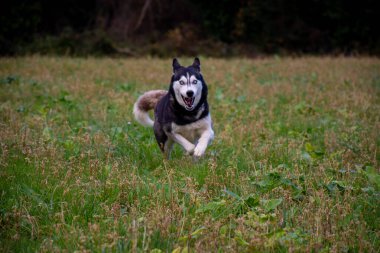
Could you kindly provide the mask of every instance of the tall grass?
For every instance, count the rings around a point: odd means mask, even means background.
[[[228,252],[240,251],[277,252],[307,251],[322,252],[376,252],[380,247],[380,176],[379,172],[380,60],[373,58],[332,58],[326,57],[247,59],[202,59],[202,71],[209,88],[209,99],[216,137],[203,158],[196,163],[177,146],[170,161],[164,161],[151,130],[135,123],[131,114],[134,101],[145,90],[168,88],[171,70],[170,60],[150,59],[95,59],[50,58],[37,56],[21,58],[1,58],[0,64],[0,252],[96,251],[201,252],[215,251]],[[183,59],[184,63],[191,63],[191,59]]]

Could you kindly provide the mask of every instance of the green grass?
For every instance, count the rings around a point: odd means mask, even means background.
[[[201,161],[193,162],[177,145],[170,161],[163,160],[151,129],[140,126],[133,120],[132,107],[138,96],[146,90],[167,88],[171,72],[170,59],[85,59],[34,57],[2,58],[0,64],[0,252],[50,252],[55,251],[138,252],[237,252],[376,252],[380,247],[380,176],[379,171],[380,151],[380,60],[373,58],[327,58],[309,57],[301,58],[233,59],[227,60],[202,58],[202,70],[209,87],[209,99],[216,137]],[[189,65],[192,59],[182,59]]]

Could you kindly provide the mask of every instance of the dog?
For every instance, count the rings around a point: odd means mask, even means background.
[[[170,154],[174,143],[177,143],[183,147],[187,154],[197,158],[203,156],[207,147],[214,137],[213,127],[207,100],[208,90],[207,85],[201,73],[199,58],[195,58],[193,64],[187,67],[181,66],[178,60],[175,57],[172,62],[173,72],[170,83],[169,90],[152,90],[145,93],[139,97],[134,105],[133,112],[136,120],[141,124],[145,126],[153,127],[155,137],[162,152],[166,158],[170,158]],[[148,111],[154,108],[154,122],[149,116]]]

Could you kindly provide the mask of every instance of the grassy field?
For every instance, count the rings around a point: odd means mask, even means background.
[[[302,58],[232,59],[228,60],[201,58],[203,75],[209,86],[209,97],[216,138],[201,160],[194,163],[177,145],[170,161],[163,160],[152,130],[138,125],[132,117],[132,104],[143,91],[168,88],[171,72],[171,59],[89,59],[51,58],[35,56],[23,58],[0,58],[0,252],[71,252],[75,251],[114,252],[300,252],[378,252],[380,245],[380,177],[379,171],[380,151],[380,60],[375,58],[328,58],[308,57]],[[191,64],[191,59],[182,59],[182,64]]]

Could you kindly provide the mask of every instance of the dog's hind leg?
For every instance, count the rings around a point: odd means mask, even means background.
[[[155,137],[160,148],[163,153],[165,153],[165,146],[168,144],[166,144],[169,140],[168,141],[168,137],[165,133],[161,127],[161,125],[159,123],[155,122],[154,125],[154,131]]]
[[[165,133],[161,126],[158,122],[155,122],[154,125],[154,133],[159,146],[163,154],[166,159],[170,159],[170,156],[172,148],[174,143],[172,138]]]
[[[165,158],[168,159],[170,159],[171,152],[173,147],[174,142],[173,141],[171,138],[168,138],[164,145],[164,150],[163,150]]]

